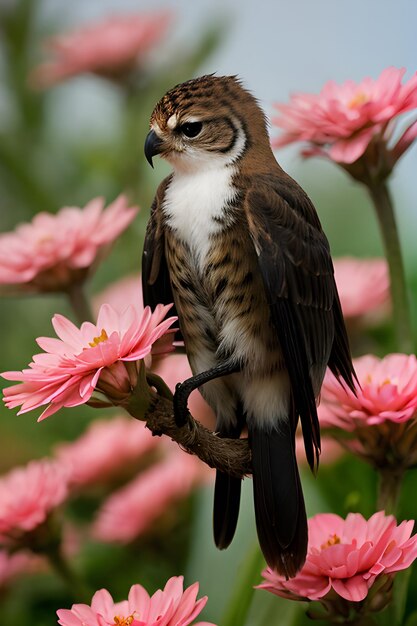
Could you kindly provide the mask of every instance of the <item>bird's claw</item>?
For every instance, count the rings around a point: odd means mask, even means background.
[[[177,383],[175,389],[173,398],[174,416],[175,422],[178,427],[182,427],[187,422],[188,412],[189,414],[187,403],[188,395],[185,391],[184,387],[181,383]]]

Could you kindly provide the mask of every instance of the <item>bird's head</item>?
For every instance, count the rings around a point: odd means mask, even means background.
[[[165,94],[155,107],[150,120],[150,130],[145,143],[145,156],[152,166],[152,157],[158,154],[170,162],[174,169],[183,172],[227,166],[235,162],[252,149],[270,148],[264,113],[253,96],[243,88],[238,79],[232,76],[220,77],[208,75],[185,82],[176,86]]]

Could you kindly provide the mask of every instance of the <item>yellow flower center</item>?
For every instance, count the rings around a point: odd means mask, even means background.
[[[107,340],[108,340],[108,336],[104,328],[103,328],[100,335],[94,338],[92,342],[89,342],[89,346],[93,348],[97,346],[99,343],[104,342]]]
[[[339,544],[340,544],[341,541],[339,537],[335,534],[334,534],[329,537],[328,541],[322,544],[321,545],[321,549],[324,550],[334,545]]]
[[[114,616],[114,625],[119,626],[130,626],[134,620],[135,619],[134,614],[129,615],[128,617]]]
[[[363,92],[358,92],[350,101],[347,106],[351,109],[357,108],[361,106],[367,102],[368,100],[368,96]]]

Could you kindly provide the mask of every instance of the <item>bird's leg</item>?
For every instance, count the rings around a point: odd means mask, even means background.
[[[176,385],[173,401],[175,421],[178,427],[182,426],[187,422],[188,409],[187,405],[189,396],[191,392],[207,382],[220,377],[240,371],[241,367],[238,363],[231,363],[228,361],[187,379],[183,382]]]

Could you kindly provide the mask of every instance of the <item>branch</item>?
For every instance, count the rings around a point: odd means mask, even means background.
[[[135,410],[135,406],[130,403],[125,408],[134,418],[146,421],[146,426],[156,436],[167,435],[189,453],[194,454],[209,466],[235,477],[241,478],[252,473],[251,456],[247,439],[241,439],[221,438],[202,425],[189,414],[188,420],[184,426],[178,427],[175,423],[172,400],[154,393],[144,416],[142,411]]]

